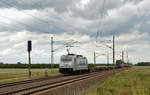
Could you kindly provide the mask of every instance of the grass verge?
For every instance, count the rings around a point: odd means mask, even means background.
[[[10,83],[15,82],[26,80],[28,77],[28,69],[0,69],[0,84]],[[42,78],[46,77],[45,74],[45,69],[32,69],[32,74],[31,78]],[[53,69],[53,75],[56,75],[56,76],[61,74],[58,72],[58,69]],[[52,70],[48,69],[48,76],[51,76],[52,74],[51,75],[51,71]]]
[[[104,81],[100,84],[87,91],[82,94],[83,95],[150,95],[150,67],[134,67],[130,69],[117,74],[117,75],[114,76]]]

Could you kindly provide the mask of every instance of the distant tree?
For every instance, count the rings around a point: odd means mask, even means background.
[[[0,68],[28,68],[28,64],[24,64],[20,62],[17,62],[17,64],[0,64]],[[51,68],[51,65],[50,64],[46,64],[42,63],[44,64],[31,64],[31,68]],[[54,67],[55,68],[59,68],[59,64],[54,64],[53,68]]]
[[[0,62],[0,64],[3,64],[3,62]]]
[[[135,65],[137,66],[150,66],[150,62],[140,62]]]

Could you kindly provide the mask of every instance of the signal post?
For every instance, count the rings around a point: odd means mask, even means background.
[[[29,39],[27,47],[28,51],[28,65],[29,63],[28,68],[28,72],[29,74],[28,73],[30,79],[31,77],[31,58],[30,54],[32,50],[32,41],[30,40]]]

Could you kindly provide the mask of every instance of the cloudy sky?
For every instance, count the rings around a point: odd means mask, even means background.
[[[102,63],[106,62],[106,56],[102,56],[99,54],[103,54],[110,53],[110,60],[112,60],[112,50],[106,47],[106,45],[112,46],[112,42],[108,40],[112,40],[112,36],[115,35],[116,37],[116,59],[120,59],[121,50],[125,50],[125,61],[126,59],[126,52],[130,53],[129,54],[129,58],[131,62],[135,63],[139,61],[150,61],[150,53],[148,52],[150,48],[150,5],[150,0],[0,0],[0,62],[9,63],[14,63],[18,62],[27,63],[27,41],[32,40],[33,44],[32,59],[32,63],[50,63],[50,39],[53,35],[54,39],[54,50],[55,48],[54,56],[55,62],[59,62],[60,56],[67,53],[65,48],[66,44],[72,41],[79,41],[73,45],[78,47],[74,47],[70,49],[71,53],[81,54],[88,57],[89,62],[93,62],[93,52],[94,50],[98,53],[97,62]]]

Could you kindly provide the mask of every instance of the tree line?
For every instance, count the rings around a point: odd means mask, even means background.
[[[28,68],[29,65],[27,64],[23,64],[19,62],[16,64],[8,64],[0,63],[0,68]],[[31,68],[51,68],[51,67],[55,68],[59,68],[59,64],[52,64],[54,65],[48,64],[43,64],[45,63],[41,64],[31,64]],[[88,64],[89,67],[93,67],[95,65],[91,64]]]
[[[28,68],[28,64],[0,64],[0,68]],[[59,64],[53,64],[53,66],[50,65],[52,64],[31,64],[31,68],[49,68],[53,67],[54,68],[58,68],[59,66]]]
[[[135,65],[136,66],[150,66],[150,62],[140,62]]]

